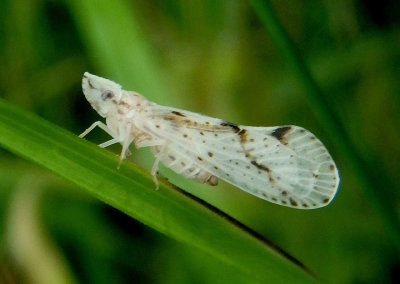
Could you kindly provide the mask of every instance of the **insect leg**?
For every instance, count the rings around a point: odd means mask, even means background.
[[[96,126],[100,128],[110,135],[110,136],[114,137],[116,136],[107,126],[107,125],[100,121],[96,121],[88,128],[82,133],[78,136],[81,138],[83,138],[85,136],[95,128]]]
[[[130,153],[128,148],[132,141],[131,139],[125,139],[124,143],[122,145],[122,150],[120,155],[120,159],[119,163],[118,168],[119,169],[122,162],[126,157],[128,153],[129,154]],[[110,142],[108,141],[104,143]]]
[[[119,142],[119,139],[118,138],[114,138],[110,140],[109,140],[98,145],[99,147],[104,148],[105,148],[111,145],[115,144]]]
[[[168,147],[163,145],[158,149],[160,149],[156,155],[155,153],[155,159],[151,172],[153,179],[154,182],[156,186],[156,190],[158,190],[159,186],[157,175],[159,169],[158,167],[159,163],[164,155],[168,152]]]
[[[153,180],[156,186],[156,190],[158,190],[159,186],[159,183],[157,178],[157,174],[159,169],[158,166],[160,161],[160,157],[156,157],[156,158],[153,165],[151,172]]]

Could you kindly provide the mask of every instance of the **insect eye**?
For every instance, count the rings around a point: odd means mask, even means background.
[[[112,91],[108,90],[104,91],[101,95],[101,96],[103,100],[104,101],[108,100],[114,97],[114,93]]]

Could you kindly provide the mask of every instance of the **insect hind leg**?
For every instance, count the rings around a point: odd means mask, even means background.
[[[152,167],[151,174],[154,182],[156,186],[156,190],[160,189],[159,188],[159,183],[157,177],[158,172],[159,168],[158,166],[160,161],[160,158],[158,157],[157,156]]]

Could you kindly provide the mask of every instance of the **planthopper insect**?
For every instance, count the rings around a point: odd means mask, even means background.
[[[94,123],[79,136],[83,137],[97,126],[109,134],[113,138],[99,145],[105,147],[118,143],[122,144],[121,161],[127,156],[129,146],[133,142],[137,148],[150,147],[155,157],[155,161],[151,173],[158,187],[157,176],[159,162],[187,178],[212,185],[217,185],[219,178],[253,195],[277,204],[300,209],[311,209],[327,206],[335,196],[340,180],[335,163],[325,147],[312,133],[300,127],[291,125],[268,127],[255,127],[239,125],[215,118],[188,111],[160,105],[150,101],[136,92],[123,90],[120,85],[110,80],[86,72],[83,76],[82,87],[86,98],[99,115],[106,118],[106,124],[100,121]]]

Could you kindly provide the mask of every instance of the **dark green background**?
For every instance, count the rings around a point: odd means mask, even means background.
[[[301,125],[316,134],[328,148],[337,163],[342,181],[337,197],[331,205],[320,210],[302,211],[280,207],[258,199],[223,183],[215,188],[194,189],[193,183],[181,180],[165,168],[162,172],[187,189],[251,227],[303,262],[324,280],[335,283],[391,282],[399,277],[399,211],[400,109],[400,5],[395,1],[272,1],[275,11],[316,81],[326,101],[344,128],[332,138],[332,129],[310,99],[308,92],[283,50],[271,37],[252,5],[246,1],[120,1],[127,9],[117,10],[110,1],[17,1],[5,0],[0,3],[0,96],[5,99],[70,131],[78,134],[99,118],[84,98],[80,85],[83,72],[87,71],[120,82],[126,89],[138,91],[157,103],[178,107],[246,125],[267,126],[290,124]],[[165,237],[83,193],[72,185],[2,149],[0,153],[0,280],[12,282],[30,279],[49,258],[61,273],[57,276],[65,281],[107,283],[111,282],[212,283],[223,282],[233,270],[204,253]],[[135,162],[147,168],[152,167],[147,150],[134,151]],[[9,240],[16,235],[24,236],[32,251],[18,251],[18,240]],[[99,131],[87,138],[95,143],[104,141],[108,137]],[[102,30],[114,29],[114,37],[103,41]],[[35,248],[45,247],[49,255],[38,253]],[[355,151],[350,153],[343,151],[349,143]],[[101,21],[92,16],[102,12]],[[114,20],[129,21],[126,26]],[[110,149],[117,153],[121,149],[117,146]]]

